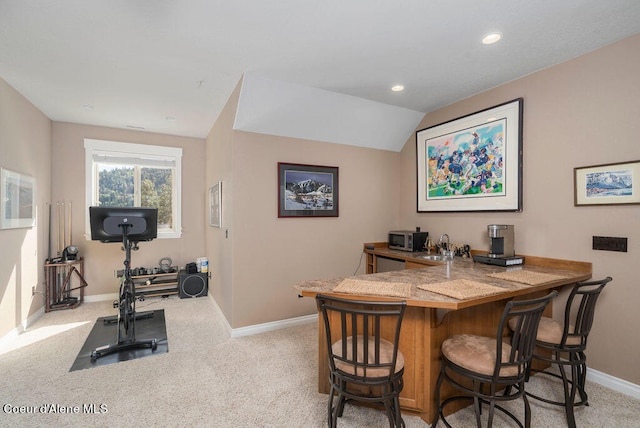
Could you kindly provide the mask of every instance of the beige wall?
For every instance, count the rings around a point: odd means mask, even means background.
[[[573,167],[640,160],[640,86],[637,81],[640,74],[640,36],[635,36],[610,46],[512,82],[429,114],[420,122],[421,129],[520,97],[524,98],[523,146],[524,150],[524,211],[520,213],[416,213],[415,140],[410,138],[402,152],[401,204],[400,227],[419,226],[437,236],[446,231],[453,241],[469,243],[474,248],[487,249],[486,224],[502,223],[515,225],[516,252],[524,254],[593,262],[593,278],[600,278],[610,275],[615,279],[605,290],[598,304],[595,323],[590,339],[588,356],[590,367],[640,385],[640,372],[637,368],[637,359],[640,354],[640,343],[635,339],[640,323],[635,315],[640,297],[636,268],[640,251],[640,205],[618,206],[573,207]],[[628,237],[628,253],[591,250],[593,235]],[[554,308],[555,317],[560,315],[563,306],[559,301]]]
[[[46,257],[45,239],[47,232],[47,210],[45,204],[50,199],[51,152],[50,145],[51,121],[3,80],[0,78],[0,166],[18,172],[30,175],[36,179],[36,226],[31,228],[0,230],[0,338],[18,326],[25,323],[26,319],[44,305],[44,297],[39,293],[32,297],[32,287],[36,287],[39,292],[43,292],[43,264]]]
[[[206,226],[206,255],[209,260],[210,274],[209,292],[224,314],[229,324],[233,325],[233,298],[235,290],[233,284],[233,269],[234,261],[233,252],[234,234],[229,231],[234,231],[234,203],[233,184],[234,180],[233,167],[233,140],[234,136],[233,125],[241,85],[239,83],[234,91],[207,137],[206,150],[206,185],[208,189],[218,181],[222,182],[222,223],[220,228]]]
[[[248,326],[315,313],[315,303],[308,299],[299,299],[292,286],[299,281],[317,278],[351,275],[364,272],[364,262],[359,267],[363,242],[384,240],[388,230],[397,226],[398,177],[399,153],[312,141],[235,131],[231,130],[238,94],[238,87],[208,138],[207,170],[211,177],[208,185],[219,179],[223,180],[223,229],[211,229],[207,236],[207,253],[212,257],[225,257],[224,267],[217,259],[212,263],[225,274],[212,282],[212,293],[233,328]],[[277,202],[278,186],[277,162],[299,163],[339,167],[340,206],[338,218],[278,218]],[[233,253],[231,259],[221,253],[229,250]]]
[[[399,153],[311,141],[238,132],[234,141],[234,210],[235,215],[234,268],[234,326],[242,326],[306,315],[315,312],[315,303],[310,299],[299,299],[292,288],[295,283],[302,280],[353,275],[358,267],[362,254],[362,243],[385,240],[387,231],[396,227],[397,215],[397,174]],[[339,167],[339,218],[278,218],[277,199],[277,162],[284,162],[333,166]],[[365,262],[361,263],[358,273],[364,273]]]
[[[72,217],[73,221],[72,234],[74,244],[79,247],[79,254],[85,258],[85,278],[88,283],[86,294],[92,296],[117,293],[117,281],[114,275],[114,270],[123,268],[124,253],[118,244],[105,244],[87,239],[85,235],[85,214],[87,210],[85,203],[85,157],[84,138],[140,144],[150,144],[183,148],[182,171],[182,227],[183,234],[181,239],[157,239],[150,242],[139,243],[140,250],[132,253],[132,267],[140,266],[149,267],[157,266],[161,257],[170,257],[175,265],[182,266],[205,254],[204,241],[202,237],[205,225],[204,140],[109,128],[54,122],[52,132],[52,183],[51,200],[53,206],[58,201],[72,202]]]

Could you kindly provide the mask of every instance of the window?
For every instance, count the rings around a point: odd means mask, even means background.
[[[86,169],[86,234],[90,236],[88,206],[139,207],[149,207],[158,208],[158,238],[179,238],[181,234],[181,205],[180,201],[182,148],[178,148],[85,139]]]

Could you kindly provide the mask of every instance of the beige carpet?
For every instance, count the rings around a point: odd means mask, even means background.
[[[138,304],[138,310],[165,309],[168,339],[171,344],[170,351],[165,354],[84,370],[68,371],[97,318],[115,313],[109,302],[86,303],[75,309],[45,314],[27,331],[16,338],[3,341],[0,356],[0,427],[77,426],[108,427],[122,426],[291,427],[326,427],[326,395],[317,393],[317,330],[316,323],[230,340],[209,298],[179,300],[173,297],[166,300],[152,298]],[[577,409],[576,418],[579,427],[640,427],[640,401],[589,382],[591,407]],[[388,427],[384,414],[378,410],[348,405],[339,423],[339,427]],[[532,402],[533,427],[565,427],[562,409]],[[39,414],[13,413],[20,406],[34,406],[38,408],[43,405],[79,406],[79,414],[57,413]],[[474,423],[470,411],[465,409],[449,418],[453,426],[471,427]],[[404,416],[408,428],[429,426],[417,417]],[[551,381],[531,381],[531,390],[540,390]],[[511,425],[500,417],[493,426],[501,427]],[[83,413],[83,406],[95,405],[93,414]],[[516,402],[512,407],[521,414],[521,402]]]

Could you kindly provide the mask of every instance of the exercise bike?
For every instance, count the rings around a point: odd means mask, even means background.
[[[104,324],[117,323],[117,339],[115,344],[109,344],[98,347],[90,353],[91,361],[95,362],[98,358],[125,350],[149,348],[154,352],[157,348],[157,339],[137,340],[135,336],[135,320],[154,317],[153,311],[140,313],[136,313],[135,304],[136,299],[135,284],[131,276],[131,251],[139,249],[137,240],[153,240],[157,234],[157,209],[145,208],[122,208],[90,207],[90,215],[92,234],[92,239],[104,242],[116,242],[115,238],[118,234],[121,236],[122,248],[125,252],[124,270],[119,289],[119,300],[113,304],[118,310],[117,316],[104,318]]]

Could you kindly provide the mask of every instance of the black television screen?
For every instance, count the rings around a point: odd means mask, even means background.
[[[91,239],[103,242],[122,242],[124,225],[127,225],[127,236],[129,241],[137,242],[142,241],[149,241],[157,238],[157,208],[127,207],[99,207],[94,206],[89,207],[90,217]]]

